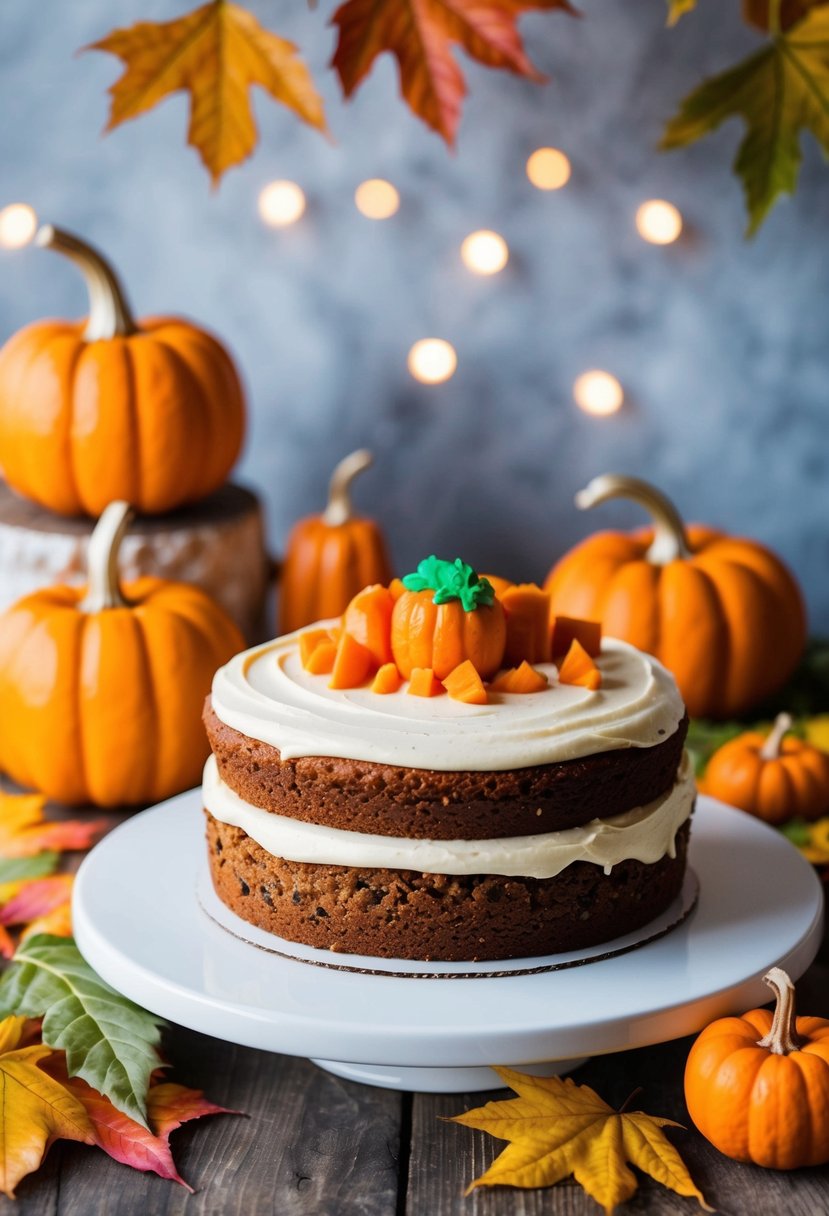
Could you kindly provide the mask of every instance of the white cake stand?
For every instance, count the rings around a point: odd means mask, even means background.
[[[91,966],[115,988],[149,1010],[194,1030],[247,1046],[309,1057],[340,1076],[387,1087],[432,1092],[468,1092],[500,1084],[488,1064],[564,1072],[586,1056],[647,1045],[692,1033],[714,1017],[764,1003],[769,995],[760,977],[774,964],[798,978],[815,957],[822,933],[822,889],[812,869],[781,834],[743,813],[703,797],[694,816],[690,852],[691,874],[675,907],[643,932],[591,951],[504,964],[430,964],[372,960],[299,947],[253,929],[217,900],[208,881],[200,792],[196,789],[140,814],[110,833],[83,861],[75,886],[73,913],[77,944]]]

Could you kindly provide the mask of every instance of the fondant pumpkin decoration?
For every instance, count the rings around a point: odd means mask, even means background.
[[[754,731],[746,732],[726,743],[711,756],[700,784],[701,791],[770,823],[777,825],[795,817],[811,821],[829,814],[829,755],[807,742],[788,734],[793,722],[789,715],[780,713],[769,736]]]
[[[732,1159],[778,1170],[820,1165],[829,1161],[829,1021],[817,1017],[795,1017],[795,990],[789,975],[775,966],[763,977],[776,995],[774,1015],[763,1009],[752,1010],[739,1017],[721,1018],[705,1028],[692,1046],[685,1070],[685,1095],[689,1113],[697,1129],[721,1152]]]
[[[449,562],[432,556],[421,561],[416,572],[403,577],[404,592],[395,602],[392,615],[391,641],[394,660],[402,676],[408,680],[415,669],[431,669],[436,680],[443,681],[468,658],[482,680],[491,679],[502,665],[506,642],[506,627],[504,611],[490,584],[459,559]]]
[[[0,617],[0,768],[21,785],[37,788],[51,798],[67,804],[132,805],[158,801],[197,784],[209,750],[201,721],[202,706],[216,669],[244,647],[243,638],[232,620],[210,597],[194,586],[146,576],[119,587],[118,549],[129,520],[129,506],[121,501],[108,506],[90,538],[87,588],[57,586],[25,597]]]
[[[76,237],[47,225],[38,232],[37,243],[66,255],[80,267],[89,289],[90,311],[87,321],[40,320],[15,333],[0,351],[0,467],[11,488],[57,513],[99,515],[112,500],[126,499],[141,513],[162,513],[207,496],[224,482],[240,451],[244,427],[244,398],[231,357],[216,339],[187,320],[169,317],[134,320],[116,274],[99,253]]]
[[[327,506],[322,515],[314,515],[301,520],[295,525],[288,539],[280,586],[279,633],[288,633],[320,619],[339,616],[358,592],[370,584],[388,584],[392,576],[383,533],[373,520],[357,516],[354,512],[351,499],[351,487],[356,476],[371,465],[373,459],[370,452],[361,450],[351,454],[337,465],[331,479]]]
[[[653,527],[632,533],[602,532],[588,538],[564,556],[552,569],[544,586],[551,592],[552,613],[600,621],[605,634],[620,638],[656,656],[673,672],[691,716],[719,718],[740,715],[779,689],[792,673],[802,653],[806,635],[804,606],[797,584],[782,562],[762,545],[694,524],[686,527],[670,500],[648,483],[615,474],[596,478],[575,499],[580,507],[589,508],[619,496],[643,505],[653,517]]]

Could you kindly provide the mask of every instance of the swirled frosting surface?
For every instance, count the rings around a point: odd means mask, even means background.
[[[497,771],[551,763],[618,749],[655,746],[676,731],[685,710],[672,676],[658,661],[621,641],[605,638],[598,661],[603,685],[598,691],[558,683],[554,664],[536,664],[551,679],[548,688],[535,694],[491,693],[489,705],[468,705],[444,696],[425,698],[409,695],[406,683],[394,694],[378,695],[367,689],[331,690],[326,676],[311,675],[301,667],[297,632],[239,654],[215,674],[212,691],[213,710],[224,724],[248,736],[278,748],[283,759],[311,756],[337,757],[440,771]]]

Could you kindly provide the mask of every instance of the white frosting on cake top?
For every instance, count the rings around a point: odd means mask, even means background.
[[[278,749],[285,760],[309,755],[335,757],[441,771],[498,771],[558,762],[617,749],[655,746],[674,733],[684,715],[684,706],[672,676],[657,660],[616,639],[604,639],[597,663],[603,676],[599,691],[558,683],[554,664],[535,664],[551,678],[549,688],[534,694],[490,693],[489,705],[469,705],[445,696],[426,698],[409,695],[406,682],[396,694],[378,695],[367,689],[331,690],[326,677],[305,672],[298,655],[298,631],[237,655],[214,675],[212,707],[223,724]]]

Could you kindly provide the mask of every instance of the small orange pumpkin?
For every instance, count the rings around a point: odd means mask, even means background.
[[[373,463],[371,452],[360,450],[344,458],[336,467],[331,479],[327,506],[322,515],[313,515],[296,523],[288,539],[280,586],[279,633],[289,633],[317,620],[339,616],[358,592],[370,584],[388,584],[391,578],[391,569],[382,532],[373,520],[355,516],[351,500],[351,487],[355,477]]]
[[[701,1134],[729,1158],[779,1170],[821,1165],[829,1161],[829,1021],[815,1017],[795,1017],[795,986],[784,971],[774,966],[764,978],[776,995],[775,1014],[757,1008],[737,1017],[720,1018],[705,1028],[692,1046],[685,1070],[685,1096],[690,1116]]]
[[[88,321],[42,320],[20,329],[0,351],[0,465],[9,484],[19,493],[62,515],[99,515],[112,500],[127,499],[142,514],[162,513],[205,497],[223,484],[242,447],[245,417],[243,391],[231,357],[215,338],[185,319],[165,317],[134,320],[115,272],[97,251],[70,234],[48,226],[38,232],[37,243],[70,257],[83,271],[91,299]]]
[[[443,681],[465,660],[469,659],[482,679],[490,679],[502,665],[506,641],[506,625],[504,611],[490,584],[476,575],[472,568],[459,560],[447,562],[432,556],[421,562],[416,573],[403,578],[405,590],[395,603],[392,615],[391,638],[394,661],[403,677],[408,679],[416,668],[430,668],[437,680]]]
[[[67,804],[132,805],[159,801],[198,783],[209,750],[201,721],[202,707],[216,669],[244,647],[243,638],[231,619],[207,594],[194,586],[144,576],[120,588],[117,573],[118,549],[131,513],[126,503],[113,503],[103,514],[90,539],[87,588],[54,587],[24,597],[0,617],[0,768],[21,785],[37,788],[51,798]]]
[[[779,714],[768,737],[756,731],[746,732],[724,744],[711,756],[699,785],[701,791],[773,824],[779,824],[796,817],[812,821],[829,814],[829,755],[809,743],[787,734],[793,724],[789,714]]]
[[[588,508],[620,496],[642,504],[652,515],[655,527],[633,533],[603,532],[588,538],[562,557],[550,573],[544,586],[551,592],[552,613],[600,621],[606,635],[620,638],[659,658],[674,674],[690,715],[715,718],[739,716],[783,686],[800,659],[807,636],[803,600],[794,578],[776,556],[755,541],[734,538],[700,525],[686,527],[672,503],[649,483],[616,474],[596,478],[575,498],[578,506]]]

